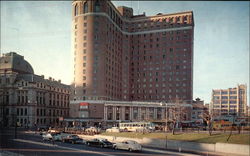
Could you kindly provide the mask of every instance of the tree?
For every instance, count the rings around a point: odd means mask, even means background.
[[[229,136],[228,135],[227,142],[228,142],[232,134],[232,131],[233,131],[233,126],[235,126],[235,118],[236,118],[236,113],[235,112],[233,113],[233,121],[231,125],[231,130],[230,130],[230,133]],[[235,111],[235,110],[234,110]]]
[[[215,115],[215,112],[213,111],[210,112],[212,113],[204,113],[202,117],[204,121],[205,121],[208,128],[209,135],[211,136],[212,135],[213,125],[213,119]]]
[[[182,123],[183,120],[185,120],[187,111],[183,105],[181,104],[184,104],[183,101],[177,98],[177,99],[173,101],[173,104],[169,106],[169,111],[170,115],[168,116],[170,116],[168,122],[169,120],[172,124],[172,134],[175,135],[176,125]]]

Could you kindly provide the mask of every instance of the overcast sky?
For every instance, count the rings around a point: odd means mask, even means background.
[[[194,13],[195,29],[194,40],[194,90],[193,92],[194,98],[199,97],[207,103],[210,102],[212,89],[227,88],[236,87],[237,84],[245,84],[249,87],[249,2],[225,2],[184,2],[178,1],[174,2],[168,1],[138,1],[114,1],[115,6],[122,5],[134,8],[134,14],[140,14],[145,12],[147,16],[155,15],[158,13],[172,13],[192,10]],[[40,1],[36,2],[28,1],[1,1],[1,53],[6,53],[11,51],[15,51],[24,56],[27,61],[32,65],[36,74],[43,75],[47,78],[51,76],[56,79],[61,79],[63,83],[70,84],[73,79],[73,53],[71,50],[71,1]]]

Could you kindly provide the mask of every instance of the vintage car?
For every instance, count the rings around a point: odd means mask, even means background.
[[[78,136],[76,135],[67,135],[69,136],[62,137],[62,142],[66,142],[74,144],[84,144],[87,142]]]
[[[44,133],[46,134],[42,134],[42,137],[43,141],[51,141],[53,138],[53,134],[49,133]]]
[[[90,146],[94,146],[104,148],[102,147],[111,148],[113,147],[113,143],[109,142],[107,139],[99,138],[95,138],[95,139],[87,141],[86,142],[87,145]]]
[[[139,144],[135,141],[129,140],[125,140],[127,141],[120,142],[113,144],[113,148],[116,149],[122,149],[132,151],[141,151],[142,149],[141,145]]]
[[[99,133],[100,131],[100,129],[95,127],[88,127],[90,128],[86,128],[85,131],[85,132],[90,133]]]
[[[64,133],[59,133],[55,135],[54,134],[53,139],[56,141],[62,141],[63,138],[68,136],[72,134]]]
[[[106,132],[117,132],[115,133],[119,132],[120,132],[120,131],[119,127],[114,127],[106,129]]]

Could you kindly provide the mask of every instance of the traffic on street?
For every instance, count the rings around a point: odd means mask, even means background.
[[[18,154],[20,156],[54,156],[72,155],[75,156],[85,155],[92,156],[113,156],[122,155],[126,156],[133,155],[174,155],[178,156],[183,155],[196,155],[194,154],[190,154],[178,152],[168,151],[167,150],[155,149],[144,147],[136,143],[129,141],[121,143],[115,143],[104,139],[98,138],[91,140],[86,140],[82,139],[81,142],[75,143],[77,142],[55,140],[48,137],[52,136],[56,136],[54,134],[46,133],[42,134],[38,132],[31,131],[19,130],[17,132],[16,139],[14,133],[14,129],[8,129],[1,131],[1,144],[0,142],[1,151],[0,151],[2,155],[14,155]],[[68,137],[69,138],[73,136],[73,138],[77,138],[76,135],[70,135],[72,134],[64,135],[63,140]],[[136,144],[136,148],[130,145]]]

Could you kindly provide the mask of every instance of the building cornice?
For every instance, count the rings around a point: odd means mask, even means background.
[[[96,15],[106,17],[111,23],[112,21],[112,25],[113,23],[117,29],[122,33],[126,35],[131,35],[146,34],[152,33],[163,32],[175,31],[182,30],[186,30],[191,29],[194,27],[192,26],[185,26],[181,27],[169,28],[162,29],[152,30],[141,31],[135,32],[131,32],[123,31],[109,16],[105,13],[99,13],[93,12],[91,13],[80,14],[76,16],[75,17],[75,18],[79,17],[88,16],[94,16]]]

